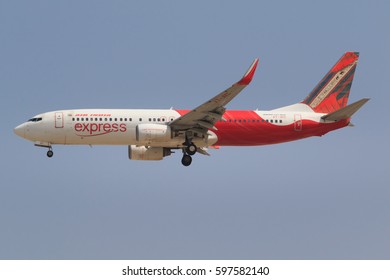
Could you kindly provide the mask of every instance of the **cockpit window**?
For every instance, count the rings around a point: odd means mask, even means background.
[[[28,122],[38,122],[42,120],[42,118],[40,117],[38,118],[33,118],[28,120]]]

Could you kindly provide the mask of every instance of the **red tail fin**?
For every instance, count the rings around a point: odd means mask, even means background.
[[[359,52],[346,52],[340,59],[302,102],[303,103],[309,105],[315,112],[322,113],[330,113],[340,109],[346,106],[348,101],[350,90],[359,56]]]

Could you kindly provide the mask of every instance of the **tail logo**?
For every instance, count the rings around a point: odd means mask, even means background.
[[[313,100],[309,105],[310,107],[314,108],[318,106],[332,91],[343,77],[356,65],[357,61],[354,61],[353,63],[344,68],[338,72],[320,92]]]

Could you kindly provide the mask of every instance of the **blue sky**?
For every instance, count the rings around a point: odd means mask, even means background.
[[[382,1],[172,1],[0,1],[0,104],[2,144],[0,148],[0,259],[381,259],[390,257],[390,198],[388,105],[390,101],[387,81],[390,74],[389,2]],[[180,153],[158,162],[128,161],[126,147],[54,147],[55,155],[51,160],[46,157],[46,151],[14,135],[12,128],[38,113],[61,109],[84,108],[164,108],[191,109],[209,99],[239,79],[255,57],[260,57],[260,64],[252,84],[228,105],[230,109],[272,109],[301,101],[345,51],[360,51],[360,58],[350,97],[351,102],[368,96],[372,99],[353,118],[354,128],[345,128],[322,137],[266,147],[226,147],[211,151],[212,157],[196,155],[190,168],[181,167]]]

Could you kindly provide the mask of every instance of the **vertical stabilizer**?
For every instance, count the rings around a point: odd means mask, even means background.
[[[359,56],[359,52],[346,52],[325,76],[311,92],[302,102],[303,103],[311,107],[315,112],[322,113],[330,113],[345,107],[347,104],[351,87]]]

